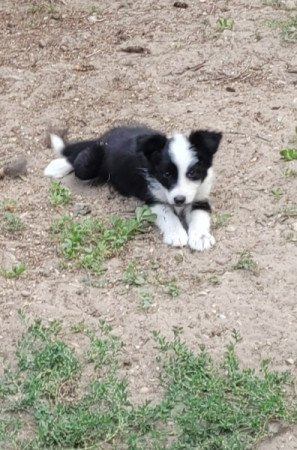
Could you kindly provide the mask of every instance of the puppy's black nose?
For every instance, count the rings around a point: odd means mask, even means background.
[[[174,201],[176,205],[181,205],[185,203],[186,197],[184,196],[176,196],[175,198],[174,196]]]

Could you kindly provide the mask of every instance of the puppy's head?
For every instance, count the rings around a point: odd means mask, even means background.
[[[138,150],[144,154],[148,162],[149,179],[152,191],[157,199],[175,206],[181,206],[192,203],[199,196],[199,192],[208,194],[211,187],[212,169],[211,169],[213,157],[217,150],[222,137],[221,133],[204,130],[192,131],[189,137],[180,134],[176,134],[169,138],[162,134],[149,135],[138,138]]]

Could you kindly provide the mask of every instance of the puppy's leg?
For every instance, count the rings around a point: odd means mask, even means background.
[[[157,215],[156,224],[160,230],[163,236],[164,243],[177,247],[181,247],[187,245],[188,240],[188,236],[186,231],[183,226],[178,217],[170,206],[161,204],[151,205],[151,211]]]
[[[74,173],[75,171],[75,176],[82,180],[91,180],[102,176],[102,163],[104,155],[104,149],[99,142],[95,142],[90,145],[81,151],[76,157],[73,163]]]
[[[195,250],[202,251],[207,250],[212,247],[215,243],[215,238],[210,234],[211,212],[211,208],[208,201],[198,201],[192,204],[191,207],[186,213],[186,220],[188,224],[188,237],[189,235],[188,243],[189,247]]]

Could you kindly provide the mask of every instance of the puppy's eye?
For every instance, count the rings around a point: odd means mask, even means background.
[[[191,179],[191,178],[195,178],[197,175],[197,168],[192,168],[194,169],[189,170],[187,174],[187,177]]]
[[[172,174],[168,171],[163,174],[164,178],[168,178],[166,179],[171,178]]]

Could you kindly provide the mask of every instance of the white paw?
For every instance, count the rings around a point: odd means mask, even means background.
[[[66,175],[73,171],[73,166],[64,158],[58,158],[51,161],[44,170],[44,175],[49,177],[56,178],[62,178]]]
[[[176,247],[182,247],[187,245],[188,241],[188,235],[185,229],[181,227],[179,227],[181,228],[168,230],[163,236],[163,242],[167,244]]]
[[[191,249],[199,251],[202,251],[210,249],[215,243],[215,238],[209,233],[208,232],[203,234],[201,233],[193,232],[189,234],[188,244]]]

